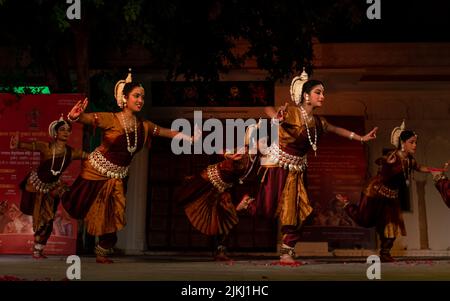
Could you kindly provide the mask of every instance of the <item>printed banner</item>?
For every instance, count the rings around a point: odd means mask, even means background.
[[[48,127],[51,122],[60,118],[61,114],[66,115],[77,100],[82,99],[82,95],[74,94],[26,95],[0,94],[0,253],[17,254],[30,254],[33,246],[33,240],[32,217],[22,213],[19,208],[21,193],[19,189],[19,184],[31,170],[39,165],[40,153],[23,150],[10,150],[10,137],[19,131],[20,141],[26,142],[51,140],[48,133]],[[77,233],[77,221],[70,218],[60,205],[56,215],[52,234],[45,250],[46,254],[58,254],[62,255],[75,254]],[[80,161],[73,161],[62,176],[62,180],[70,185],[75,179],[79,173],[81,165]],[[74,123],[68,144],[74,148],[82,148],[82,126]]]

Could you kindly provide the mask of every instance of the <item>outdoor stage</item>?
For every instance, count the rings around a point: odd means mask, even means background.
[[[104,265],[95,263],[95,257],[81,256],[81,281],[219,281],[223,282],[236,281],[270,281],[380,281],[380,280],[368,280],[366,273],[370,265],[366,263],[366,257],[297,258],[300,264],[295,266],[281,266],[277,261],[277,257],[261,256],[236,256],[232,262],[216,262],[207,256],[186,256],[146,255],[144,256],[129,256],[113,257],[114,264]],[[0,255],[0,279],[5,280],[33,280],[56,281],[66,280],[66,271],[70,265],[66,263],[66,256],[51,256],[47,259],[41,260],[33,260],[30,255]],[[398,262],[381,264],[381,281],[446,281],[450,281],[450,257],[400,257]]]

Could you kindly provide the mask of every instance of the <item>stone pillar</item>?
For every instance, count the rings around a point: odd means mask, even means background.
[[[428,231],[427,218],[426,208],[425,195],[425,187],[426,181],[416,181],[416,186],[418,198],[418,210],[419,226],[419,230],[420,248],[421,250],[428,249],[429,249]]]
[[[117,248],[122,249],[127,254],[141,254],[147,249],[146,238],[146,212],[147,198],[148,176],[148,172],[149,150],[145,146],[133,159],[130,169],[130,175],[128,183],[126,210],[127,225],[122,230],[118,232],[118,239]]]

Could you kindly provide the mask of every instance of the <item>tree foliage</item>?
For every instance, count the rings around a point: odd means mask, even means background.
[[[0,0],[0,26],[9,29],[0,33],[0,46],[13,46],[17,51],[18,56],[28,50],[31,56],[28,61],[18,59],[17,68],[26,69],[27,75],[42,74],[48,78],[53,77],[63,89],[70,89],[74,86],[69,75],[69,60],[78,64],[84,60],[95,61],[98,65],[107,53],[119,50],[125,54],[130,45],[141,45],[150,51],[152,59],[152,67],[167,70],[167,79],[183,77],[188,80],[218,80],[220,74],[232,69],[241,67],[248,58],[256,59],[258,68],[267,71],[270,78],[277,79],[288,77],[305,67],[311,72],[313,59],[312,42],[314,37],[320,37],[320,32],[334,26],[336,21],[351,26],[363,15],[362,7],[349,0],[333,1],[295,0],[250,0],[246,1],[230,0],[199,0],[195,1],[175,0],[119,0],[115,1],[93,0],[81,0],[82,11],[80,20],[67,20],[66,13],[69,4],[62,0]],[[236,41],[248,41],[248,48],[243,52],[235,52]],[[80,56],[80,47],[88,48],[89,57],[75,57]],[[79,36],[86,36],[86,45],[80,45]]]

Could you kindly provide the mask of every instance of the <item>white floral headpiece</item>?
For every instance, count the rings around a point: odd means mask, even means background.
[[[304,67],[303,70],[300,76],[298,76],[294,77],[291,83],[290,90],[291,98],[298,106],[300,102],[302,95],[302,88],[304,84],[308,79],[308,75],[306,72]]]
[[[117,105],[121,108],[123,108],[126,102],[126,100],[124,97],[123,93],[123,89],[126,83],[128,83],[132,82],[131,68],[129,68],[129,72],[125,80],[119,80],[116,84],[114,90],[114,95],[117,102]]]
[[[401,133],[406,129],[405,122],[405,120],[403,120],[402,125],[401,123],[400,127],[396,127],[392,130],[391,135],[391,144],[397,148],[399,147],[399,142]]]
[[[56,128],[55,128],[58,123],[63,122],[68,126],[70,127],[69,123],[63,118],[63,114],[61,114],[61,117],[57,120],[51,122],[49,126],[48,131],[50,137],[55,138],[57,134]]]

